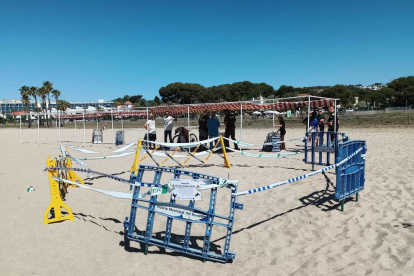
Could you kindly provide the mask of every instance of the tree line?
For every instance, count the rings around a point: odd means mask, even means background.
[[[209,87],[205,87],[199,84],[193,83],[186,83],[176,82],[160,88],[159,93],[161,100],[164,104],[180,104],[225,102],[229,102],[250,100],[254,98],[257,99],[261,96],[265,98],[275,98],[294,97],[300,94],[308,94],[312,95],[339,99],[339,103],[344,107],[349,108],[354,107],[357,97],[360,103],[365,104],[369,103],[373,106],[380,107],[385,107],[413,105],[414,101],[414,76],[408,76],[395,79],[379,90],[361,89],[356,86],[348,85],[342,85],[315,87],[297,87],[282,85],[277,89],[266,83],[252,83],[248,81],[238,82]]]

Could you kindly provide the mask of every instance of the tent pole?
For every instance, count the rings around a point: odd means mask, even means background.
[[[111,117],[112,131],[112,149],[114,149],[114,137],[113,122],[113,113],[111,108]]]
[[[307,116],[308,116],[307,125],[307,134],[308,136],[308,132],[311,130],[309,129],[310,123],[310,115],[309,117],[310,113],[310,96],[308,96],[308,108],[306,117]]]
[[[77,130],[76,121],[76,117],[74,118],[75,124],[75,141],[77,145]]]
[[[121,129],[123,132],[123,123],[122,114],[121,117]]]
[[[22,124],[21,119],[22,115],[20,115],[20,139],[22,145]]]
[[[187,108],[188,106],[187,110],[188,116],[188,131],[190,131],[190,116],[189,118],[190,112],[190,107],[188,104]]]
[[[334,109],[335,109],[334,112],[335,112],[334,115],[334,132],[338,131],[337,130],[337,104],[335,99],[334,102],[334,106],[335,104]]]
[[[149,140],[149,133],[148,126],[147,124],[146,133],[147,131],[146,141],[150,141]],[[147,123],[149,119],[149,109],[147,106]],[[147,149],[149,145],[148,146],[148,142],[146,143]],[[155,117],[154,119],[154,124],[155,122]]]
[[[38,111],[38,117],[37,115],[38,119],[37,122],[38,120],[38,145],[40,145],[40,115]]]
[[[84,110],[82,114],[83,116],[83,121],[84,135],[84,147],[86,147],[86,137],[85,122],[85,115]]]
[[[243,105],[241,102],[240,111],[241,111],[240,118],[240,141],[242,141],[243,127]],[[241,145],[240,147],[240,152],[241,150]]]
[[[56,117],[55,119],[56,133],[56,142],[60,141],[59,140],[58,126],[58,122]],[[59,112],[57,109],[57,114]]]
[[[272,112],[273,110],[272,115],[273,113],[272,117],[273,121],[272,126],[272,131],[273,133],[275,129],[274,128],[275,121],[274,118],[275,120],[274,116],[275,112],[274,108],[274,104],[272,104]]]
[[[58,120],[59,118],[58,130],[59,144],[61,144],[61,130],[60,132],[61,124],[61,112],[58,111],[58,118],[59,116]]]

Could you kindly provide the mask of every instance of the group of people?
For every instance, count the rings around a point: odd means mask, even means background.
[[[219,128],[221,125],[214,112],[210,112],[206,109],[203,114],[199,117],[198,121],[199,129],[199,140],[201,141],[217,137],[219,136]],[[231,139],[235,140],[235,127],[236,119],[235,114],[226,110],[225,111],[226,114],[224,118],[225,131],[224,136]],[[144,127],[147,131],[144,137],[144,141],[154,141],[157,139],[156,132],[155,122],[153,114],[149,114],[149,118],[144,125]],[[168,137],[171,144],[173,142],[172,133],[173,123],[176,119],[170,115],[167,110],[163,119],[164,121],[164,142],[167,143],[167,139]],[[225,142],[225,146],[227,147],[230,145],[226,139]],[[149,143],[149,147],[152,148],[154,147],[154,143]],[[213,148],[213,142],[210,142],[210,148]],[[239,148],[235,142],[235,149],[238,150]]]
[[[335,114],[335,110],[333,106],[330,106],[328,110],[328,117],[327,121],[325,117],[323,114],[323,109],[318,107],[318,111],[312,111],[309,115],[309,116],[304,119],[302,122],[308,126],[308,121],[309,123],[309,131],[307,128],[307,132],[311,133],[312,132],[320,131],[321,132],[325,131],[325,125],[328,125],[328,132],[337,132],[339,128],[339,118],[337,114]],[[332,142],[334,139],[334,135],[329,136]],[[323,140],[320,142],[323,143]]]
[[[323,113],[323,109],[319,107],[318,111],[312,111],[302,122],[307,125],[309,121],[309,130],[306,132],[325,131],[325,125],[328,125],[328,132],[337,132],[339,128],[339,119],[334,110],[332,105],[328,110],[329,112],[327,121]],[[199,132],[199,140],[202,141],[209,139],[214,138],[219,136],[219,127],[221,126],[220,121],[216,118],[216,114],[207,110],[198,118]],[[225,110],[224,124],[225,128],[224,136],[233,140],[235,140],[236,117],[234,113],[227,110]],[[173,143],[172,133],[173,123],[176,119],[166,111],[163,119],[164,121],[164,142],[167,143],[167,138],[169,138],[169,142]],[[154,116],[153,114],[149,114],[149,118],[143,127],[148,131],[143,140],[155,141],[157,139],[156,134],[156,130]],[[286,133],[286,126],[283,116],[279,115],[277,119],[279,123],[274,126],[279,127],[279,131],[281,140],[281,150],[286,150],[284,140]],[[229,147],[229,140],[224,141],[226,147]],[[239,150],[238,145],[234,142],[234,149]],[[150,143],[149,148],[155,147],[153,143]],[[213,142],[210,142],[210,148],[213,148]],[[335,136],[331,135],[331,140],[333,140]]]
[[[153,114],[149,114],[148,119],[144,125],[144,127],[147,131],[147,134],[145,134],[144,139],[146,141],[156,141],[157,138],[156,133],[156,128],[154,116]],[[164,122],[164,142],[167,143],[167,139],[168,137],[171,144],[173,141],[172,134],[173,122],[175,119],[174,117],[170,116],[168,110],[163,118]],[[148,147],[150,148],[154,148],[156,146],[152,143],[149,143]]]
[[[198,121],[199,127],[199,140],[201,141],[217,137],[219,136],[219,128],[221,125],[214,112],[211,113],[206,109],[200,117]],[[225,115],[224,119],[225,131],[224,136],[231,139],[235,140],[235,128],[236,118],[234,113],[227,110],[225,110]],[[230,146],[229,145],[228,140],[224,141],[226,147]],[[235,142],[235,150],[240,150]],[[213,142],[210,142],[210,149],[213,148]]]
[[[323,109],[318,107],[318,110],[310,112],[309,116],[304,119],[303,122],[307,126],[309,120],[309,131],[307,128],[307,132],[314,132],[318,131],[323,132],[325,131],[325,125],[329,125],[328,126],[327,132],[337,132],[339,128],[339,117],[335,113],[334,107],[332,105],[328,110],[328,117],[327,121],[323,113]],[[280,135],[281,145],[281,149],[282,151],[286,150],[284,140],[286,132],[286,127],[285,122],[283,116],[279,115],[277,119],[278,119],[278,124],[274,125],[275,127],[279,127],[278,131]],[[334,139],[334,135],[330,135],[332,142]],[[335,130],[335,125],[337,126]],[[336,119],[336,125],[335,123]]]
[[[339,128],[339,119],[337,115],[335,114],[334,107],[330,106],[328,110],[329,112],[327,121],[325,121],[325,117],[323,114],[323,110],[322,108],[318,108],[318,112],[314,111],[311,112],[309,117],[305,118],[302,122],[307,125],[309,119],[309,132],[322,131],[326,130],[325,129],[325,125],[328,125],[328,131],[331,132],[337,132]],[[336,119],[336,130],[335,127],[335,117]]]

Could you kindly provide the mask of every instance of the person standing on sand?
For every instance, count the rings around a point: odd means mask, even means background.
[[[208,132],[208,139],[218,137],[219,133],[220,122],[219,121],[214,113],[212,113],[211,116],[211,118],[207,120]],[[210,149],[214,148],[213,147],[213,142],[210,142]]]
[[[339,126],[339,119],[338,115],[335,114],[335,110],[333,106],[330,106],[329,109],[329,116],[327,122],[324,124],[328,124],[328,131],[331,132],[338,132]],[[331,136],[331,141],[333,141],[335,136],[332,133]],[[336,130],[335,127],[335,119],[336,121]]]
[[[320,132],[324,132],[325,117],[324,117],[322,108],[318,108],[318,113],[316,117],[319,121],[319,130]],[[323,134],[321,134],[320,137],[320,145],[322,145],[324,140]]]
[[[235,135],[235,128],[236,118],[233,111],[230,114],[229,110],[226,110],[226,114],[224,118],[225,130],[225,137],[227,138],[231,137],[232,140],[236,140]],[[238,146],[235,142],[234,145],[234,149],[239,150]],[[227,147],[229,147],[229,142],[227,139],[225,145]]]
[[[286,150],[284,141],[284,137],[286,133],[285,122],[283,116],[279,115],[278,118],[278,119],[279,124],[274,126],[279,128],[278,132],[280,133],[280,139],[282,143],[281,144],[281,150],[284,151]]]
[[[172,137],[172,133],[173,123],[174,117],[170,116],[168,111],[165,112],[164,121],[164,142],[167,143],[167,136],[169,136],[170,143],[174,142],[173,141]]]
[[[144,124],[144,128],[148,131],[147,132],[144,137],[144,141],[155,141],[156,139],[156,130],[155,126],[154,115],[152,114],[149,115],[149,120]],[[155,144],[151,143],[147,143],[147,147],[151,149],[154,148],[155,148]],[[147,135],[147,133],[148,134],[148,138]]]
[[[207,121],[209,120],[208,111],[209,110],[205,110],[203,114],[200,117],[198,121],[199,127],[199,141],[203,141],[208,139],[208,128]]]

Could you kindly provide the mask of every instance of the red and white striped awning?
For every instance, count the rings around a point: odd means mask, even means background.
[[[308,106],[308,101],[302,101],[290,102],[284,101],[286,102],[279,102],[272,104],[248,103],[221,103],[199,104],[176,106],[165,106],[149,107],[149,112],[155,115],[164,115],[167,110],[170,114],[175,115],[189,113],[193,114],[198,113],[202,113],[207,110],[207,111],[218,112],[227,109],[231,111],[246,110],[273,110],[273,106],[275,110],[288,110],[296,108],[304,108]],[[112,114],[115,117],[147,116],[147,110],[135,110],[133,111],[121,111],[111,112],[85,113],[85,118],[94,118]],[[334,105],[334,101],[330,99],[321,99],[319,100],[314,100],[310,101],[310,108],[328,107]],[[83,114],[62,114],[61,119],[72,118],[83,118]]]
[[[308,105],[308,101],[299,101],[297,102],[279,102],[275,104],[275,109],[278,110],[287,110],[295,108],[300,108],[307,107]],[[334,101],[330,99],[321,99],[319,100],[314,100],[310,101],[310,107],[313,108],[325,107],[334,106]]]

